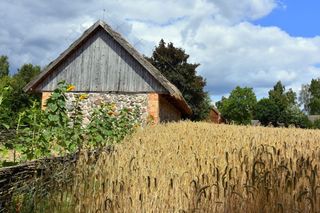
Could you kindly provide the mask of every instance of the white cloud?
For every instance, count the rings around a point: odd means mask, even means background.
[[[237,22],[245,20],[255,20],[265,16],[269,14],[272,10],[278,6],[277,2],[273,0],[227,0],[229,1],[223,0],[211,0],[212,3],[216,5],[219,9],[220,14],[224,17],[229,20],[232,20],[233,22]]]
[[[189,55],[192,62],[201,63],[198,71],[207,79],[207,88],[215,99],[227,93],[237,85],[254,87],[259,97],[266,95],[268,90],[279,80],[283,81],[287,87],[299,88],[302,83],[307,83],[313,78],[318,77],[320,60],[320,37],[308,38],[292,37],[277,27],[264,27],[253,25],[250,21],[258,19],[267,15],[276,8],[281,6],[277,0],[182,0],[173,1],[165,0],[160,1],[148,0],[131,1],[127,0],[97,0],[89,1],[81,0],[68,3],[62,0],[50,1],[31,0],[27,2],[19,1],[3,0],[0,6],[0,54],[8,54],[14,69],[25,63],[31,63],[45,65],[56,57],[89,26],[98,19],[104,18],[113,28],[121,33],[137,48],[146,55],[150,55],[154,47],[161,38],[173,42],[175,46],[184,48]]]

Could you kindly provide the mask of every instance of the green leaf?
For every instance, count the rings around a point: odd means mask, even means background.
[[[50,121],[54,122],[59,120],[59,116],[57,115],[49,115],[48,117],[49,121]]]
[[[59,98],[60,96],[61,95],[57,92],[54,92],[50,97],[49,101],[50,100],[55,100]]]
[[[50,104],[49,103],[48,108],[51,112],[56,112],[56,111],[58,108],[59,107],[55,104]]]
[[[76,150],[77,149],[77,145],[74,143],[70,143],[68,148],[70,148],[68,149],[72,152]]]
[[[63,100],[58,100],[57,103],[59,107],[64,108],[65,106],[65,101]]]
[[[6,128],[7,130],[11,127],[7,124],[2,123],[2,126]]]

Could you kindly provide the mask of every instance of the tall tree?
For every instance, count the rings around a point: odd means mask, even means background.
[[[159,44],[155,49],[151,57],[146,59],[151,63],[172,83],[180,90],[193,111],[192,120],[202,120],[207,118],[209,112],[210,106],[210,99],[208,93],[203,90],[207,82],[199,75],[197,75],[196,68],[200,65],[198,64],[188,63],[189,54],[188,56],[183,49],[176,47],[171,43],[166,44],[162,38]]]
[[[275,85],[272,90],[269,91],[269,99],[275,102],[281,110],[285,110],[289,105],[293,105],[296,104],[296,93],[291,89],[289,89],[286,93],[285,88],[285,86],[280,82],[282,81],[278,81]]]
[[[8,57],[3,55],[1,56],[0,57],[0,79],[5,76],[8,76],[9,74],[9,66]]]
[[[264,98],[260,100],[259,100],[255,108],[255,113],[254,111],[255,116],[255,120],[256,119],[260,121],[262,125],[269,125],[270,123],[273,125],[277,125],[277,122],[279,117],[280,111],[279,113],[279,108],[275,102],[268,98]]]
[[[252,88],[245,87],[243,88],[237,86],[230,94],[229,98],[223,97],[221,101],[217,102],[216,105],[219,110],[224,118],[229,122],[234,122],[237,124],[250,124],[253,117],[253,111],[255,107],[257,102],[256,97],[254,93]]]
[[[25,64],[19,69],[18,70],[17,74],[14,75],[14,78],[18,79],[22,81],[23,81],[24,86],[25,85],[31,81],[35,76],[39,74],[41,70],[40,66],[29,64]]]
[[[290,116],[287,112],[288,107],[290,107],[296,104],[296,93],[291,90],[293,89],[288,89],[290,90],[286,91],[285,86],[280,82],[282,81],[278,81],[273,88],[269,92],[269,99],[276,104],[277,108],[277,111],[275,111],[277,118],[277,124],[273,124],[276,125],[279,123],[283,123],[288,125],[288,121]]]
[[[310,85],[308,84],[303,84],[301,87],[301,89],[299,93],[299,105],[303,107],[303,111],[307,114],[310,114],[310,108],[309,106],[311,98],[310,87]]]
[[[320,114],[320,79],[312,79],[311,82],[309,89],[310,95],[310,100],[308,105],[310,110],[310,114],[314,115],[319,114]]]
[[[284,85],[279,81],[275,85],[269,92],[269,97],[260,100],[257,105],[255,111],[255,118],[259,120],[264,125],[271,123],[275,126],[282,124],[286,126],[293,124],[297,126],[303,127],[307,127],[309,126],[307,117],[299,108],[296,101],[296,93],[292,89],[286,90]]]

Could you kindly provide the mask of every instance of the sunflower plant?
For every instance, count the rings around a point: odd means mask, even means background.
[[[71,108],[66,106],[67,98],[65,93],[73,91],[75,87],[64,82],[60,82],[47,101],[45,110],[40,110],[40,106],[35,102],[31,108],[19,114],[19,121],[16,128],[16,137],[11,141],[13,145],[11,148],[19,152],[20,160],[29,160],[46,156],[59,155],[63,155],[74,152],[84,147],[95,148],[119,142],[128,134],[132,133],[139,122],[139,109],[117,109],[116,105],[112,103],[103,103],[92,111],[90,122],[84,125],[81,106],[81,102],[87,99],[89,95],[83,94],[75,95],[75,100],[71,103]]]

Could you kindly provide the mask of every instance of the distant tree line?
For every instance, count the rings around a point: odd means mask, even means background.
[[[259,120],[261,124],[265,126],[269,125],[276,126],[288,126],[292,125],[303,128],[320,128],[320,120],[312,123],[308,118],[307,115],[315,115],[320,114],[320,79],[312,79],[311,84],[303,85],[298,99],[297,101],[297,94],[291,89],[287,90],[280,80],[279,80],[268,93],[268,97],[257,100],[256,96],[252,88],[244,87],[242,88],[238,86],[231,92],[229,97],[222,97],[222,99],[215,104],[227,122],[239,124],[250,124],[252,120]]]
[[[303,85],[298,99],[296,93],[291,89],[286,90],[281,81],[277,82],[269,92],[268,97],[257,100],[256,96],[252,88],[238,86],[231,92],[229,97],[224,97],[215,104],[226,121],[231,123],[242,124],[250,124],[252,120],[259,120],[261,125],[284,126],[292,125],[303,128],[320,128],[320,120],[313,123],[310,122],[307,115],[320,114],[320,79],[312,79],[311,84]],[[154,50],[151,57],[145,57],[150,62],[170,81],[181,91],[188,104],[192,107],[193,113],[189,119],[196,121],[205,120],[208,116],[211,107],[211,101],[208,93],[204,89],[206,85],[206,80],[197,73],[196,69],[200,64],[188,63],[189,55],[181,48],[176,47],[171,43],[165,43],[162,38]]]
[[[243,124],[250,124],[252,120],[259,120],[262,125],[283,126],[295,125],[303,128],[320,127],[320,120],[313,123],[310,122],[307,115],[316,115],[320,114],[320,78],[314,79],[309,84],[303,85],[298,98],[296,93],[291,89],[286,90],[281,81],[277,82],[269,92],[268,97],[257,100],[256,96],[252,88],[238,86],[230,93],[229,97],[224,97],[215,104],[226,121],[230,123]],[[187,102],[190,106],[193,112],[191,116],[186,118],[196,121],[205,120],[208,116],[211,107],[211,101],[208,92],[205,91],[206,81],[203,77],[197,74],[197,67],[201,64],[189,62],[189,55],[181,48],[176,47],[171,43],[166,43],[162,39],[154,50],[150,57],[144,57],[152,64],[172,83],[179,89]],[[9,75],[9,62],[7,56],[0,56],[0,129],[7,125],[12,126],[17,121],[19,112],[29,108],[34,101],[39,101],[41,98],[33,94],[28,94],[23,91],[23,87],[37,75],[40,71],[40,66],[29,64],[22,65],[15,74]]]

